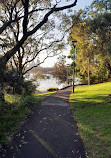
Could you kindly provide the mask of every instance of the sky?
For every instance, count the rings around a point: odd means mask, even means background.
[[[94,0],[78,0],[77,5],[72,9],[75,10],[84,9],[85,7],[90,5],[93,1]],[[58,58],[59,57],[53,57],[46,59],[44,63],[40,65],[43,67],[53,67],[56,62],[57,62]],[[71,47],[67,46],[67,50],[64,52],[64,56],[65,54],[67,56],[70,52],[70,48]],[[71,61],[66,61],[69,62]]]
[[[84,6],[89,6],[93,1],[94,0],[78,0],[76,7],[74,7],[74,10],[78,9],[77,10],[81,8],[82,8],[82,9],[86,7]]]

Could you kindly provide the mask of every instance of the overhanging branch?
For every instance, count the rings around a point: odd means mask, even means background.
[[[75,6],[77,2],[77,0],[75,0],[74,3],[73,3],[70,5],[65,6],[56,8],[56,6],[55,6],[45,15],[43,19],[33,30],[28,32],[24,35],[23,36],[19,42],[18,40],[18,43],[13,47],[15,48],[13,48],[7,52],[4,56],[0,58],[0,63],[5,66],[8,61],[19,49],[22,45],[27,39],[27,38],[33,34],[38,30],[48,21],[48,17],[55,12],[64,10]]]

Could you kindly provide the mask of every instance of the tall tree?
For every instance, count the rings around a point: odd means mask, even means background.
[[[76,0],[71,4],[70,5],[68,1],[66,6],[59,6],[59,3],[61,2],[53,1],[48,1],[44,0],[41,2],[42,1],[30,0],[15,0],[7,1],[3,0],[0,7],[1,13],[1,18],[0,27],[1,41],[2,41],[1,45],[4,46],[4,43],[6,47],[10,45],[11,46],[7,48],[9,49],[4,52],[6,53],[2,53],[0,59],[0,76],[1,90],[2,88],[3,79],[5,78],[4,74],[7,62],[8,62],[11,57],[13,57],[20,48],[29,37],[33,35],[34,37],[36,32],[38,35],[42,32],[39,30],[44,28],[42,27],[46,27],[49,26],[55,22],[56,24],[55,20],[56,18],[51,17],[52,13],[55,17],[55,13],[56,13],[75,6],[77,2],[77,0]],[[7,41],[6,40],[6,44],[3,39],[4,37],[4,32],[8,30],[11,26],[12,27],[14,28],[19,22],[20,25],[21,33],[18,38],[18,40],[16,43],[12,43],[12,44]],[[1,92],[1,98],[3,98],[3,92]],[[10,35],[11,37],[11,32]]]
[[[94,1],[91,6],[89,12],[88,12],[91,17],[89,21],[90,28],[92,37],[94,42],[97,47],[98,52],[102,52],[101,53],[104,58],[104,62],[109,72],[109,77],[111,73],[111,65],[110,61],[111,51],[111,4],[109,0],[101,1],[103,0],[97,0],[99,1]]]
[[[82,14],[83,14],[82,10],[80,10],[77,14],[76,12],[73,18],[73,24],[70,30],[70,39],[71,41],[76,40],[77,40],[77,44],[78,50],[77,48],[77,53],[76,68],[80,70],[80,72],[82,75],[85,74],[87,75],[87,79],[89,85],[90,83],[90,79],[91,67],[93,59],[94,55],[93,57],[92,42],[90,36],[88,33],[89,32],[89,28],[90,27],[86,26],[86,22],[85,19],[84,19]],[[71,52],[72,54],[72,51]]]
[[[96,78],[96,83],[98,77],[98,82],[102,82],[110,77],[111,71],[110,57],[111,51],[110,47],[111,43],[111,3],[108,2],[110,1],[96,0],[91,4],[91,6],[84,10],[80,10],[79,12],[74,14],[73,19],[73,23],[72,27],[70,31],[70,38],[76,39],[78,42],[77,41],[78,46],[77,63],[77,67],[83,75],[87,74],[88,78],[88,85],[90,82],[90,78],[92,83]],[[98,59],[102,61],[98,63]],[[98,68],[98,64],[99,65],[101,69]],[[96,70],[96,68],[98,70],[98,74]]]

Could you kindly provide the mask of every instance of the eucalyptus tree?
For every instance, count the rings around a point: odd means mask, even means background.
[[[89,34],[89,30],[90,31],[88,26],[87,25],[87,20],[85,20],[83,11],[81,9],[80,11],[74,14],[73,18],[73,22],[72,26],[70,30],[70,34],[69,39],[70,41],[77,40],[77,45],[76,43],[77,50],[76,59],[77,57],[76,62],[76,68],[79,70],[80,74],[85,75],[86,75],[87,81],[89,85],[90,83],[90,75],[92,71],[92,67],[94,56],[93,50],[92,47],[93,43]],[[73,54],[73,46],[72,49],[71,53]],[[72,46],[72,43],[71,44]]]
[[[109,0],[104,0],[106,1],[100,0],[94,0],[91,5],[84,10],[81,10],[74,14],[72,18],[73,22],[73,24],[70,30],[70,36],[71,40],[75,39],[78,41],[77,44],[78,48],[77,61],[77,67],[83,76],[87,75],[88,77],[88,83],[90,83],[89,75],[93,83],[95,79],[97,83],[98,82],[102,82],[110,77],[111,71],[111,58],[110,60],[111,52],[111,4]]]
[[[56,30],[56,26],[61,27],[61,21],[60,19],[57,26],[57,20],[59,16],[59,11],[63,11],[64,10],[75,6],[77,2],[77,0],[75,0],[71,5],[69,1],[65,3],[67,5],[63,5],[62,1],[50,0],[41,0],[43,1],[37,0],[9,0],[11,1],[2,0],[0,3],[1,3],[0,8],[0,12],[1,12],[0,16],[1,21],[0,22],[0,36],[1,34],[0,41],[0,45],[3,49],[5,51],[1,52],[0,59],[0,77],[1,89],[3,89],[2,87],[3,79],[6,78],[5,73],[6,66],[9,60],[20,50],[27,39],[31,36],[34,38],[38,35],[40,39],[41,33],[44,37],[44,33],[48,32],[47,33],[47,39],[50,39],[50,35],[49,37],[48,35],[50,31],[55,40],[60,40],[60,33],[59,31],[59,35],[54,35],[54,32],[58,32]],[[15,43],[14,39],[10,44],[10,40],[6,38],[6,32],[10,32],[9,36],[11,39],[12,35],[12,34],[11,30],[16,28],[19,24],[21,26],[19,27],[18,27],[15,33],[18,37],[18,38]],[[55,30],[43,31],[44,29],[47,30],[52,25],[54,25]],[[1,91],[1,98],[3,98],[3,91]],[[19,30],[18,29],[20,29],[20,34],[18,34]],[[59,39],[56,38],[58,37]]]
[[[89,15],[91,16],[89,22],[91,33],[93,40],[94,41],[98,51],[102,55],[104,59],[104,63],[107,68],[109,72],[109,75],[108,75],[110,78],[111,70],[111,4],[110,0],[104,0],[106,1],[100,0],[98,0],[93,2],[88,12]]]

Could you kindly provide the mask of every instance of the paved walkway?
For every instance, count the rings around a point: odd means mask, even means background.
[[[6,149],[1,156],[3,158],[3,157],[8,158],[86,158],[82,142],[78,133],[76,125],[69,107],[69,95],[71,92],[71,88],[66,88],[68,89],[58,91],[57,93],[53,94],[45,99],[40,105],[39,107],[37,106],[34,111],[32,116],[29,117],[26,122],[21,129],[13,138],[12,142]]]

